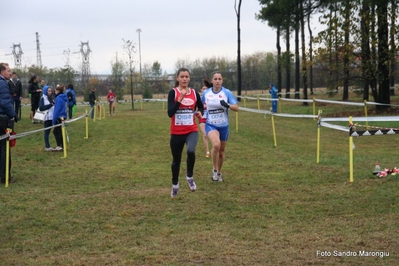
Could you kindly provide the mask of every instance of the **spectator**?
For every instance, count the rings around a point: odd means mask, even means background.
[[[74,114],[74,108],[76,108],[76,96],[73,85],[71,84],[69,84],[67,88],[65,93],[66,93],[68,101],[67,100],[68,108],[68,115],[69,119],[73,119],[72,118]]]
[[[269,93],[270,93],[273,100],[272,101],[272,111],[273,113],[277,113],[277,106],[278,102],[277,104],[278,98],[278,91],[272,82],[271,84],[270,82],[269,89]]]
[[[40,98],[41,98],[42,89],[40,87],[39,89],[38,83],[39,79],[37,75],[33,75],[30,79],[29,81],[29,85],[28,90],[31,96],[31,109],[30,118],[33,124],[34,123],[35,123],[34,119],[34,115],[36,111],[39,107]]]
[[[18,120],[15,111],[13,107],[13,101],[9,90],[8,81],[12,74],[8,64],[6,63],[0,63],[0,118],[2,121],[0,131],[1,131],[0,136],[4,135],[6,129],[10,127],[9,121],[13,119],[17,122]],[[6,138],[0,140],[0,182],[5,184],[6,178]],[[9,173],[11,173],[11,152],[10,150],[9,159]],[[14,184],[15,180],[10,175],[9,182]]]
[[[40,98],[39,109],[41,111],[46,111],[47,109],[47,112],[44,119],[44,129],[45,127],[44,133],[45,151],[52,151],[55,149],[51,147],[49,140],[49,135],[51,131],[52,121],[54,109],[54,104],[53,89],[50,87],[46,86],[43,90],[43,95],[41,99]]]
[[[92,120],[94,118],[94,114],[95,110],[94,108],[96,103],[96,98],[95,91],[96,93],[96,88],[93,88],[90,93],[89,96],[89,101],[91,108],[91,116]]]
[[[52,125],[59,125],[63,123],[67,116],[67,112],[66,108],[67,102],[67,97],[65,93],[64,94],[65,88],[62,84],[57,86],[55,90],[55,100],[53,116],[52,121]],[[57,143],[57,147],[53,150],[58,151],[62,151],[63,149],[63,139],[61,126],[58,126],[54,128],[53,133],[55,137]]]
[[[14,110],[20,121],[21,118],[21,110],[22,90],[22,84],[20,80],[19,80],[16,72],[12,72],[12,74],[11,78],[8,82],[9,87],[11,96],[13,100]]]

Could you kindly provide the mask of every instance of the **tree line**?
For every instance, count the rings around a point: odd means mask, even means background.
[[[288,93],[291,87],[291,66],[294,61],[294,84],[295,97],[299,98],[299,92],[301,84],[306,99],[308,89],[312,92],[315,80],[321,78],[317,76],[321,73],[327,84],[327,88],[332,91],[337,91],[342,86],[343,92],[342,100],[348,100],[350,87],[356,86],[362,89],[364,100],[370,100],[369,90],[375,102],[390,104],[390,96],[394,94],[395,79],[397,54],[396,49],[397,28],[396,21],[398,0],[346,0],[342,1],[332,0],[259,0],[261,8],[255,18],[266,23],[276,30],[277,68],[277,85],[279,89],[286,87]],[[311,17],[319,14],[319,22],[327,28],[313,36],[311,24]],[[291,53],[290,36],[294,34],[294,54]],[[285,72],[285,85],[283,85],[283,72]],[[285,44],[285,53],[282,47],[283,40]],[[388,106],[377,106],[378,110]],[[307,32],[309,42],[305,37]],[[285,97],[291,97],[287,93]],[[318,74],[314,75],[317,69]]]

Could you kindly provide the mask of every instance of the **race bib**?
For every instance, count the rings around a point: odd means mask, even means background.
[[[176,111],[175,116],[175,125],[178,126],[183,126],[192,125],[194,124],[193,111],[190,109],[180,109]]]
[[[223,109],[217,109],[215,110],[209,110],[208,115],[208,122],[211,124],[222,124],[226,122],[226,114]]]

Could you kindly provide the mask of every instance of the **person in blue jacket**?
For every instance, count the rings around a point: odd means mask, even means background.
[[[271,94],[271,98],[274,99],[278,99],[278,91],[272,82],[271,84],[270,82],[269,89],[269,93]],[[273,113],[277,113],[277,100],[272,100],[272,111]]]
[[[68,100],[68,115],[69,119],[72,119],[73,113],[73,109],[76,104],[76,96],[73,85],[71,84],[69,84],[65,92],[66,95]]]
[[[52,122],[53,125],[59,125],[63,123],[67,116],[66,110],[67,108],[67,96],[64,92],[65,88],[62,84],[57,86],[55,90],[55,99],[53,115]],[[57,147],[54,150],[59,151],[63,150],[63,142],[62,131],[61,126],[58,126],[54,128],[53,133],[55,137],[57,143]]]
[[[0,128],[0,136],[4,135],[8,127],[13,128],[10,124],[10,120],[14,119],[14,123],[18,121],[18,119],[14,109],[13,102],[7,81],[9,80],[12,74],[11,70],[8,63],[0,63],[0,114],[1,118],[4,123],[4,127]],[[1,183],[5,183],[6,179],[6,138],[0,139],[0,179]],[[15,181],[9,171],[9,182],[14,183]],[[11,172],[11,152],[9,155],[9,169]]]

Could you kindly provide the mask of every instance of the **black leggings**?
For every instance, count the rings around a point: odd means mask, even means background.
[[[64,148],[63,147],[63,141],[62,130],[62,126],[56,126],[58,127],[54,127],[53,133],[56,140],[57,146]],[[58,118],[56,121],[55,125],[58,125],[62,123],[61,119]]]
[[[171,135],[170,142],[170,146],[173,158],[171,166],[172,174],[172,184],[177,185],[179,181],[179,174],[183,148],[185,143],[187,147],[187,176],[192,178],[194,169],[195,159],[195,149],[197,144],[198,138],[198,132],[192,132],[185,135]]]

